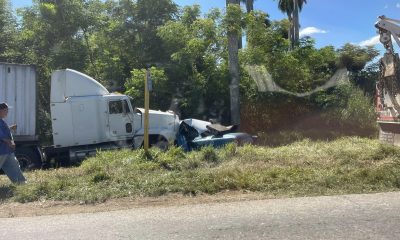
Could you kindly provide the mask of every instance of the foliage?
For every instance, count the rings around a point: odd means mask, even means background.
[[[364,93],[373,96],[375,92],[375,83],[379,76],[379,69],[378,62],[374,61],[379,54],[379,51],[372,47],[361,47],[350,44],[345,44],[343,47],[337,50],[339,55],[338,61],[338,65],[346,67],[350,72],[350,78],[352,82],[357,86],[364,90]]]
[[[397,147],[381,144],[376,140],[354,137],[338,139],[334,141],[311,141],[306,139],[280,147],[266,147],[248,146],[240,147],[229,145],[221,149],[206,148],[200,151],[185,153],[179,148],[172,148],[167,152],[151,149],[149,159],[143,150],[101,152],[97,156],[86,160],[78,167],[43,170],[26,173],[29,184],[15,186],[10,183],[6,176],[0,176],[0,186],[7,195],[0,196],[2,201],[14,201],[23,202],[55,200],[90,203],[101,202],[114,198],[128,197],[133,198],[154,197],[177,193],[184,195],[211,194],[227,191],[257,192],[276,197],[363,193],[399,190],[400,186],[400,151]]]
[[[18,50],[18,36],[17,23],[15,17],[12,15],[11,8],[7,0],[0,0],[0,62],[12,62],[18,60],[19,55]]]
[[[164,70],[157,69],[156,67],[149,68],[153,89],[150,93],[152,106],[155,106],[160,109],[167,110],[170,105],[170,100],[172,96],[168,90],[168,82]],[[135,101],[136,107],[144,107],[144,86],[146,73],[146,69],[133,69],[131,73],[131,78],[126,81],[125,84],[126,94],[132,97]]]
[[[289,44],[285,37],[286,21],[277,22],[273,22],[271,26],[267,28],[265,21],[265,15],[261,13],[255,13],[247,15],[248,37],[248,41],[249,47],[244,51],[243,58],[244,63],[251,65],[265,65],[273,80],[280,86],[287,90],[300,93],[309,91],[321,85],[334,73],[337,68],[336,63],[336,53],[334,48],[330,46],[319,49],[314,48],[314,41],[310,38],[302,38],[297,48],[292,51],[287,51],[289,48]]]
[[[155,109],[171,109],[180,114],[181,118],[192,117],[203,119],[214,118],[223,123],[229,122],[229,110],[230,76],[228,64],[228,32],[246,33],[247,45],[239,53],[241,104],[242,113],[241,130],[258,133],[261,144],[284,146],[266,147],[228,145],[223,149],[204,148],[197,152],[185,153],[179,148],[172,147],[167,153],[152,149],[149,158],[143,150],[102,152],[77,167],[27,173],[29,185],[11,186],[4,176],[0,176],[0,183],[9,195],[0,199],[23,202],[47,199],[98,202],[117,197],[161,196],[171,193],[194,194],[204,193],[211,194],[228,190],[256,191],[275,196],[294,196],[398,190],[400,186],[399,150],[375,141],[353,137],[328,142],[304,140],[305,137],[325,140],[344,135],[373,135],[376,128],[372,102],[378,70],[377,65],[370,62],[378,55],[377,49],[346,44],[340,50],[330,46],[317,49],[312,38],[300,38],[294,49],[288,39],[293,38],[292,20],[270,21],[267,13],[256,11],[243,14],[239,6],[229,6],[225,13],[215,8],[202,17],[199,5],[180,8],[171,0],[104,1],[100,0],[34,0],[32,7],[20,9],[14,15],[7,0],[0,0],[0,61],[32,64],[36,66],[38,85],[38,129],[42,140],[50,135],[49,95],[51,71],[61,68],[71,68],[87,73],[112,90],[124,91],[135,99],[136,106],[143,106],[144,69],[151,68],[153,87],[151,106]],[[345,67],[349,70],[350,83],[341,85],[301,98],[286,94],[272,92],[260,93],[247,70],[247,66],[265,67],[277,84],[287,90],[298,93],[310,91],[323,84],[338,68]]]
[[[314,100],[322,109],[327,110],[322,114],[328,123],[334,124],[340,127],[346,126],[347,130],[366,129],[371,129],[375,128],[375,114],[374,109],[369,97],[364,95],[363,91],[351,84],[344,84],[333,89],[331,93],[322,92],[318,94],[316,94]]]
[[[239,51],[240,93],[243,125],[257,122],[249,119],[250,115],[257,120],[262,117],[270,125],[256,124],[256,132],[264,131],[272,126],[289,125],[287,111],[301,118],[309,114],[319,114],[326,117],[328,122],[339,121],[341,126],[347,125],[347,120],[357,115],[372,125],[368,106],[375,91],[374,83],[378,72],[376,64],[369,64],[377,55],[377,50],[370,47],[364,48],[348,44],[339,49],[329,46],[317,49],[312,38],[301,38],[296,49],[291,49],[288,32],[291,25],[290,20],[270,21],[266,12],[254,11],[244,14],[239,6],[230,6],[223,12],[215,8],[202,17],[199,5],[180,7],[171,0],[106,1],[96,0],[35,0],[31,7],[19,9],[15,15],[7,0],[0,0],[0,61],[32,64],[36,66],[38,85],[39,124],[38,129],[42,139],[50,136],[49,98],[50,94],[50,75],[55,69],[72,68],[92,76],[112,91],[126,92],[135,98],[136,106],[142,106],[143,92],[143,69],[152,67],[154,88],[151,97],[151,107],[157,109],[172,109],[183,118],[191,117],[205,119],[213,118],[223,123],[230,123],[230,76],[228,60],[228,32],[246,33],[247,45]],[[339,68],[344,66],[349,69],[351,82],[362,89],[366,97],[362,97],[356,89],[349,90],[331,89],[309,98],[298,98],[276,93],[259,93],[246,67],[250,66],[264,66],[277,84],[287,90],[300,93],[309,91],[323,84]],[[339,91],[346,104],[333,100]],[[251,5],[254,1],[245,1]],[[356,92],[354,96],[347,95]]]
[[[241,33],[242,29],[241,23],[241,19],[242,11],[239,4],[229,4],[226,11],[227,11],[226,15],[224,19],[224,23],[225,27],[227,30],[227,32],[232,32],[237,34]]]
[[[377,79],[379,79],[379,62],[376,62],[369,64],[362,70],[351,74],[351,79],[354,84],[364,91],[364,95],[365,94],[372,96],[375,92]]]
[[[170,91],[177,101],[180,117],[215,118],[222,120],[228,109],[227,103],[228,83],[225,58],[223,37],[221,29],[221,14],[218,10],[214,10],[207,16],[203,18],[200,17],[200,7],[197,5],[184,8],[179,21],[170,21],[158,29],[159,36],[164,40],[166,45],[171,51],[171,64],[165,67],[167,75],[171,82],[171,86]]]
[[[340,55],[338,61],[339,59],[339,65],[342,66],[346,67],[349,71],[356,72],[361,71],[365,67],[368,62],[372,60],[379,55],[379,52],[375,48],[371,46],[365,47],[361,47],[353,45],[348,43],[338,50],[338,52]]]
[[[299,13],[302,9],[303,5],[307,3],[307,1],[305,0],[279,0],[278,3],[278,7],[282,12],[287,14],[289,23],[288,36],[291,43],[291,48],[292,50],[299,45],[299,30],[300,28]]]
[[[376,57],[377,50],[370,48],[363,48],[348,44],[336,51],[332,46],[316,49],[313,39],[307,37],[301,39],[298,47],[289,52],[289,45],[285,37],[287,26],[287,21],[272,22],[270,26],[266,26],[264,13],[253,12],[246,17],[248,40],[248,46],[242,53],[241,58],[242,64],[253,66],[264,66],[270,74],[274,82],[284,89],[296,93],[304,93],[323,85],[334,73],[338,68],[347,67],[350,71],[349,77],[352,85],[339,86],[315,93],[309,97],[300,98],[280,93],[269,92],[265,93],[258,92],[254,81],[250,76],[245,67],[242,71],[242,88],[245,98],[242,104],[242,130],[256,133],[265,132],[271,133],[285,129],[296,129],[320,131],[321,135],[332,130],[364,135],[373,134],[376,129],[372,99],[375,91],[374,84],[377,74],[376,64],[363,68],[367,63]],[[363,92],[356,88],[361,87]]]

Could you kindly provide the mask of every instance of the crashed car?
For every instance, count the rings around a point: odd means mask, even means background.
[[[185,151],[189,151],[201,148],[207,146],[217,147],[221,147],[229,143],[233,142],[239,144],[237,145],[252,144],[254,141],[255,137],[243,132],[235,132],[237,128],[236,126],[225,126],[218,124],[214,124],[210,122],[196,119],[186,119],[182,121],[181,120],[177,136],[177,145],[183,148]]]

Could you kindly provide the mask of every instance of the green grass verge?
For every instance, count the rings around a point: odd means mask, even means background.
[[[381,144],[375,140],[353,137],[348,137],[329,142],[304,140],[280,147],[268,147],[250,146],[238,147],[230,144],[221,149],[205,148],[199,151],[185,153],[179,148],[173,148],[166,152],[151,150],[148,157],[143,150],[131,150],[101,152],[95,157],[86,160],[78,167],[42,170],[26,173],[29,183],[24,185],[11,185],[5,175],[0,177],[0,201],[10,201],[27,202],[41,200],[64,200],[90,203],[104,201],[111,198],[157,196],[175,193],[195,195],[200,193],[213,194],[228,190],[260,192],[271,196],[308,196],[353,193],[363,193],[400,190],[400,148]]]

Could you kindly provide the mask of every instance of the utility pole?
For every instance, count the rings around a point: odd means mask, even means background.
[[[148,153],[149,145],[149,92],[152,91],[152,84],[151,80],[150,69],[148,68],[146,69],[145,80],[145,89],[144,96],[145,98],[144,103],[145,107],[144,120],[144,149],[146,153]]]

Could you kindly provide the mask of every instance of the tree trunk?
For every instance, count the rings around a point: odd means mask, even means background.
[[[289,26],[288,34],[288,38],[290,42],[290,49],[293,50],[294,48],[294,27],[293,18],[291,14],[288,14]]]
[[[246,9],[247,13],[249,13],[254,10],[254,0],[247,0],[246,3]]]
[[[240,124],[240,104],[239,83],[240,79],[239,72],[238,46],[239,41],[238,32],[236,31],[228,31],[227,35],[228,39],[228,51],[229,67],[229,71],[231,79],[230,86],[230,100],[231,120],[231,124],[236,125]],[[238,0],[227,0],[227,6],[230,4],[240,4]]]
[[[299,42],[299,9],[298,0],[292,0],[294,1],[293,18],[293,32],[294,36],[293,37],[294,39],[293,46],[297,46]]]

